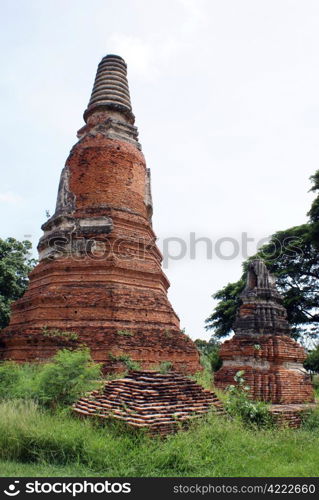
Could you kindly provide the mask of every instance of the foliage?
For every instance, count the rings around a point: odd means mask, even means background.
[[[39,397],[39,375],[43,365],[24,363],[26,364],[21,364],[9,361],[0,362],[0,399],[11,399],[15,398],[24,399],[33,399],[38,401]]]
[[[114,355],[111,353],[109,353],[109,358],[113,361],[117,362],[121,362],[125,365],[128,370],[139,370],[140,368],[140,364],[136,361],[132,360],[132,358],[128,355],[123,355],[125,354],[119,355]]]
[[[317,347],[309,352],[306,359],[303,364],[304,368],[312,372],[319,373],[319,344]]]
[[[215,372],[222,366],[222,361],[219,354],[220,348],[220,343],[213,338],[208,342],[202,339],[196,339],[195,344],[200,352],[201,354],[201,363],[205,369],[206,367]]]
[[[228,388],[228,396],[226,400],[225,407],[229,414],[236,417],[237,416],[241,418],[245,424],[261,426],[269,426],[273,424],[273,420],[267,406],[264,402],[251,400],[248,395],[250,388],[249,386],[245,385],[244,370],[239,370],[234,377],[235,385],[230,385]]]
[[[317,407],[316,409],[306,412],[303,413],[303,416],[302,427],[310,431],[318,431],[319,429],[319,410]]]
[[[204,389],[213,390],[213,375],[210,367],[206,366],[206,368],[204,365],[203,370],[202,370],[195,373],[195,374],[190,376],[190,378],[203,387]]]
[[[214,294],[213,298],[218,301],[214,311],[206,321],[206,329],[213,330],[213,335],[218,338],[225,337],[231,333],[236,314],[240,301],[239,296],[245,285],[247,268],[250,261],[257,258],[262,258],[270,271],[276,276],[278,290],[282,294],[284,306],[287,310],[288,319],[292,327],[292,334],[294,338],[303,337],[317,338],[318,334],[319,313],[318,304],[319,282],[319,260],[318,256],[319,242],[319,195],[313,203],[309,212],[309,219],[308,223],[277,232],[271,236],[269,243],[262,246],[256,254],[243,263],[243,275],[237,282],[229,284]],[[319,170],[311,178],[313,185],[311,191],[319,191]]]
[[[0,399],[9,399],[16,398],[33,400],[44,406],[51,407],[55,407],[59,405],[68,405],[72,403],[82,394],[97,387],[96,379],[100,378],[100,367],[92,362],[88,349],[84,349],[73,351],[64,349],[58,352],[53,358],[51,362],[43,364],[18,364],[11,362],[4,362],[0,363]]]
[[[20,242],[11,237],[4,240],[0,238],[0,328],[3,328],[9,324],[10,312],[10,304],[22,296],[27,286],[28,280],[28,276],[35,264],[35,260],[30,257],[30,252],[32,245],[30,241],[24,241]]]
[[[49,329],[48,327],[44,327],[43,329],[42,327],[42,334],[47,337],[55,338],[58,337],[63,338],[67,340],[76,341],[78,340],[78,334],[74,332],[64,331],[57,329]]]
[[[169,372],[172,368],[172,362],[168,361],[164,361],[160,363],[159,368],[160,373],[165,374]]]
[[[85,348],[74,351],[70,351],[66,349],[60,350],[54,357],[52,362],[44,365],[40,373],[39,380],[40,401],[47,406],[68,405],[74,402],[83,393],[94,388],[96,384],[95,380],[100,377],[100,366],[92,362],[89,349]]]
[[[12,395],[13,391],[17,386],[20,378],[20,374],[19,365],[13,362],[8,361],[0,364],[0,399],[6,398],[7,394]]]
[[[134,333],[128,330],[117,330],[117,332],[116,333],[121,336],[134,336]]]

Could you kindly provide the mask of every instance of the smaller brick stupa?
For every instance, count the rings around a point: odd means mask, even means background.
[[[297,405],[314,402],[314,394],[310,378],[303,366],[303,362],[306,357],[305,349],[289,336],[290,328],[287,319],[287,313],[282,303],[282,299],[276,288],[275,280],[261,260],[254,260],[249,265],[246,286],[241,295],[241,304],[233,327],[235,334],[232,339],[224,342],[221,349],[222,367],[215,375],[215,386],[224,389],[229,385],[234,383],[234,376],[240,370],[244,370],[244,378],[249,387],[252,398],[281,405]]]
[[[187,425],[193,420],[213,411],[220,416],[225,414],[222,404],[218,398],[213,392],[204,389],[194,381],[178,373],[163,373],[147,370],[142,371],[130,371],[125,378],[108,381],[101,392],[94,391],[86,397],[82,397],[73,407],[76,414],[83,417],[97,417],[103,419],[113,419],[123,421],[129,426],[148,430],[151,435],[159,434],[164,435],[174,432]]]

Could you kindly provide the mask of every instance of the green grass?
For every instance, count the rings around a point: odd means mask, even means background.
[[[193,424],[189,430],[180,432],[165,439],[151,438],[144,433],[129,431],[124,426],[110,423],[103,426],[96,422],[75,418],[67,411],[53,413],[39,407],[30,401],[9,401],[0,403],[0,476],[137,476],[145,477],[149,476],[250,477],[270,476],[279,477],[301,477],[318,476],[319,450],[319,428],[313,418],[312,425],[301,430],[277,429],[259,430],[245,427],[242,423],[212,414],[206,418]]]
[[[87,468],[79,466],[73,464],[69,466],[59,466],[43,463],[27,464],[11,461],[0,461],[0,477],[82,477],[95,476],[98,474],[89,474]]]

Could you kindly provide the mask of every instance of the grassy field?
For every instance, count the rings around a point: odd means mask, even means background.
[[[283,477],[288,476],[306,477],[319,475],[319,437],[318,418],[313,418],[313,425],[296,431],[285,429],[261,429],[248,428],[238,421],[212,415],[193,424],[190,429],[164,439],[151,439],[144,433],[131,432],[121,425],[109,424],[102,427],[99,423],[75,418],[66,411],[54,414],[39,408],[34,402],[8,401],[0,404],[0,473],[1,477],[10,476],[145,476],[254,477],[266,476]]]

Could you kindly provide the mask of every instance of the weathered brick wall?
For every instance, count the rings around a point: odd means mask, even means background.
[[[235,335],[232,339],[227,341],[222,345],[221,354],[223,365],[215,375],[215,385],[223,390],[229,385],[234,383],[234,376],[240,369],[245,371],[244,377],[246,383],[250,388],[250,394],[255,399],[281,404],[312,402],[314,398],[313,390],[310,377],[303,368],[302,364],[306,356],[304,349],[295,341],[288,336],[278,335],[249,335],[245,336]]]
[[[14,304],[10,325],[1,336],[0,355],[2,359],[14,359],[20,361],[43,360],[52,355],[62,343],[42,336],[42,328],[76,332],[79,336],[79,343],[85,343],[90,347],[95,360],[103,362],[105,371],[115,368],[110,356],[128,355],[140,362],[144,368],[163,361],[171,361],[177,370],[192,373],[201,369],[197,350],[192,341],[180,331],[179,320],[167,298],[168,281],[161,268],[161,255],[154,243],[155,236],[150,223],[148,210],[145,200],[146,169],[144,157],[137,147],[122,140],[106,138],[102,133],[86,133],[72,150],[66,164],[63,175],[68,181],[62,195],[64,205],[55,216],[57,231],[47,224],[47,236],[40,244],[40,250],[46,252],[51,236],[58,251],[54,257],[43,258],[30,275],[30,285],[24,296]],[[106,234],[105,230],[90,229],[90,220],[99,220],[112,220],[112,230]],[[65,230],[66,222],[58,222],[61,215],[77,230]],[[63,238],[70,238],[66,252]],[[120,335],[120,331],[128,331],[129,335]],[[84,221],[84,228],[76,221]]]

